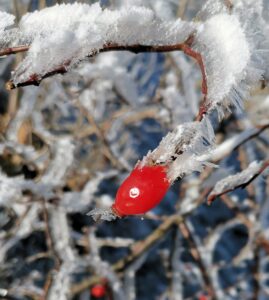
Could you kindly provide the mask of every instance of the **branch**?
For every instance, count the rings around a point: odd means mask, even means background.
[[[128,51],[136,54],[141,53],[149,52],[154,53],[158,53],[178,51],[183,51],[187,55],[191,57],[196,61],[199,66],[202,76],[202,84],[201,91],[204,96],[197,116],[195,121],[201,121],[208,110],[209,110],[210,106],[207,102],[207,95],[208,89],[207,84],[207,80],[205,68],[203,61],[202,55],[192,49],[192,47],[194,40],[194,34],[191,34],[185,42],[177,44],[171,45],[160,45],[162,46],[154,45],[121,45],[114,43],[110,43],[106,44],[103,48],[87,56],[89,58],[93,57],[99,53],[107,52],[112,51]],[[64,74],[68,72],[68,68],[71,63],[71,59],[62,65],[57,67],[49,72],[41,76],[38,74],[32,74],[27,81],[14,84],[13,80],[9,80],[6,84],[6,89],[10,90],[14,89],[18,87],[22,87],[32,85],[39,86],[39,85],[43,79],[59,74]],[[25,45],[11,48],[7,48],[0,51],[0,56],[7,55],[28,51],[30,47]]]
[[[211,160],[209,161],[215,162],[219,161],[223,158],[228,155],[233,151],[237,149],[248,141],[254,138],[259,136],[261,133],[269,128],[269,123],[260,127],[248,129],[226,140],[221,144],[216,147],[210,155],[209,159]]]
[[[21,45],[23,46],[19,46],[7,48],[0,50],[0,57],[6,56],[9,55],[28,51],[30,47],[26,45]]]
[[[87,56],[88,58],[93,57],[99,53],[113,51],[128,51],[136,54],[140,53],[151,52],[155,52],[159,53],[177,51],[183,51],[187,55],[195,59],[197,62],[201,70],[203,82],[202,83],[202,92],[205,96],[207,93],[207,86],[206,75],[202,57],[199,53],[194,51],[191,47],[193,43],[194,39],[194,35],[191,35],[185,42],[177,44],[171,45],[151,46],[153,45],[119,45],[115,43],[110,43],[106,44],[103,48]],[[63,74],[68,72],[68,68],[72,60],[66,62],[62,65],[57,67],[53,70],[41,76],[38,74],[32,74],[29,79],[23,82],[16,84],[11,80],[6,83],[7,90],[11,90],[17,87],[21,87],[25,86],[34,85],[38,86],[43,79],[53,76],[57,74]],[[20,52],[24,52],[29,50],[29,46],[19,46],[16,47],[4,49],[0,51],[0,56],[14,54]]]
[[[269,160],[267,160],[262,163],[259,169],[254,172],[251,176],[246,178],[246,180],[242,180],[238,182],[235,182],[235,184],[223,189],[220,188],[220,190],[216,192],[214,190],[209,194],[208,199],[208,203],[209,205],[218,197],[228,193],[235,190],[239,188],[245,188],[255,179],[260,175],[261,175],[266,168],[269,167]],[[235,177],[241,173],[239,173],[229,177],[232,179],[233,177],[235,181],[237,181]]]
[[[184,239],[188,242],[191,255],[196,262],[200,270],[203,277],[204,283],[206,287],[206,289],[208,293],[212,298],[213,299],[211,300],[216,299],[215,291],[210,279],[210,276],[208,275],[208,271],[205,266],[202,259],[201,255],[199,251],[199,247],[196,244],[194,239],[193,238],[192,234],[187,225],[186,222],[182,221],[184,222],[179,223],[179,228]]]
[[[97,52],[97,51],[87,56],[88,58],[93,57],[99,53],[111,51],[127,51],[135,53],[135,54],[145,52],[160,52],[179,51],[183,51],[183,44],[179,44],[163,46],[134,45],[125,46],[112,43],[108,43],[107,45],[103,45],[105,46]],[[64,64],[55,68],[55,69],[41,76],[37,74],[32,74],[29,79],[16,85],[14,83],[12,80],[8,81],[6,85],[7,90],[11,90],[17,87],[21,87],[25,86],[34,85],[38,86],[43,79],[53,76],[57,74],[63,74],[67,73],[69,64],[70,65],[71,61],[69,61]],[[2,50],[0,54],[3,53],[3,55],[18,53],[20,48],[24,49],[24,51],[28,51],[30,47],[24,46],[20,46],[22,47],[17,47],[5,49]]]

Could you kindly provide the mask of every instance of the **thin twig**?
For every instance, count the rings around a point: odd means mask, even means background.
[[[59,271],[61,264],[61,260],[53,246],[53,240],[51,234],[49,223],[49,218],[48,211],[46,205],[46,201],[42,199],[43,211],[43,216],[45,224],[45,229],[46,241],[49,252],[53,257],[55,261],[55,264],[54,271],[49,272],[49,273],[46,279],[43,289],[43,295],[41,300],[46,300],[51,286],[52,284],[52,274],[55,270]]]
[[[79,109],[81,112],[87,119],[90,125],[92,125],[96,134],[99,138],[102,143],[103,147],[102,148],[104,154],[111,162],[114,167],[119,168],[123,170],[127,170],[126,169],[125,167],[113,153],[111,149],[108,141],[103,131],[99,126],[90,112],[81,104],[80,105],[79,100],[76,104]]]
[[[206,270],[206,268],[203,263],[202,258],[190,231],[186,223],[184,221],[179,223],[179,228],[183,237],[188,241],[190,248],[190,252],[192,256],[196,262],[199,267],[201,271],[206,288],[206,289],[208,293],[212,298],[212,300],[216,298],[214,289],[211,283],[210,277],[208,274],[208,270]]]
[[[224,157],[228,155],[233,151],[237,149],[250,140],[254,138],[259,136],[262,132],[269,128],[269,123],[262,126],[255,128],[246,130],[237,135],[236,135],[231,138],[226,140],[215,148],[210,155],[209,159],[213,162],[217,162],[224,158]]]

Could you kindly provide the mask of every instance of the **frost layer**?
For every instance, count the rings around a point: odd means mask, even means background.
[[[15,18],[16,17],[12,15],[5,12],[0,11],[0,34],[2,34],[5,28],[7,28],[9,26],[13,25]]]
[[[32,44],[25,59],[15,72],[13,80],[15,84],[27,80],[31,75],[35,74],[41,77],[46,73],[59,66],[66,65],[71,66],[88,56],[97,52],[105,46],[114,43],[124,45],[135,45],[139,44],[148,45],[165,45],[181,43],[188,37],[195,27],[194,23],[188,23],[180,20],[164,22],[158,19],[151,9],[143,7],[124,7],[120,10],[114,11],[108,9],[102,10],[99,4],[90,5],[77,3],[73,4],[63,4],[26,14],[21,20],[19,24],[20,38],[22,42]]]
[[[207,20],[200,28],[197,35],[196,46],[198,51],[202,54],[206,69],[208,89],[208,98],[211,103],[211,101],[218,103],[230,94],[233,88],[237,86],[245,77],[246,73],[246,69],[250,59],[250,52],[246,36],[240,23],[237,17],[233,15],[223,14],[218,14]]]

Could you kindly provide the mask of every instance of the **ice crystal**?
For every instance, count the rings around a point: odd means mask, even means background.
[[[87,214],[90,216],[96,221],[100,220],[111,221],[115,220],[117,217],[110,208],[108,209],[107,207],[106,209],[102,208],[96,208],[92,210]]]

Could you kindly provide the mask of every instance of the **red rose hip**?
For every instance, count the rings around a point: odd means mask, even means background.
[[[106,287],[103,285],[101,284],[98,284],[94,285],[91,289],[91,295],[95,297],[96,298],[100,298],[105,296],[106,292]]]
[[[117,191],[115,203],[113,204],[112,209],[117,216],[121,217],[129,215],[134,215],[143,214],[150,210],[160,203],[160,202],[165,195],[170,186],[167,176],[166,167],[158,165],[156,166],[142,166],[138,165],[130,174],[121,185]]]

